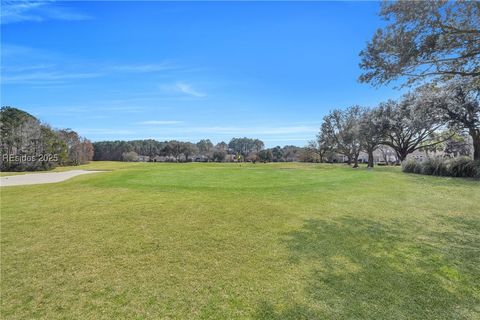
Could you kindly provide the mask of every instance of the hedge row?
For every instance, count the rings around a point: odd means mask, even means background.
[[[451,159],[434,158],[428,159],[422,162],[418,162],[412,159],[402,162],[402,172],[430,175],[441,176],[480,178],[480,161],[475,161],[466,157],[460,157]]]

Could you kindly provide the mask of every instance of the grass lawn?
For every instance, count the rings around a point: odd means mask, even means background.
[[[338,165],[278,164],[201,164],[127,163],[100,162],[73,168],[111,170],[107,172],[76,177],[63,183],[1,188],[1,318],[6,319],[125,319],[211,319],[480,319],[480,181],[404,174],[397,168],[354,169]]]

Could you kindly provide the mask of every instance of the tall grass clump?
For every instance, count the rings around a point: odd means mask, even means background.
[[[480,161],[475,161],[467,157],[461,157],[450,159],[434,158],[428,159],[422,162],[419,162],[413,159],[406,160],[402,164],[402,171],[408,173],[412,173],[428,175],[441,176],[461,177],[468,178],[480,178]]]
[[[409,159],[403,162],[402,163],[402,171],[408,173],[420,173],[422,172],[421,163],[416,161],[413,159]]]
[[[456,158],[449,160],[449,175],[455,177],[480,177],[480,162],[472,160],[466,157],[459,157],[461,158]]]
[[[448,166],[447,162],[443,159],[439,158],[430,158],[420,164],[421,170],[421,174],[439,176],[448,176]]]

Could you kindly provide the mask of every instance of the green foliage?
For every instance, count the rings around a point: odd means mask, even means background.
[[[220,150],[216,151],[214,151],[213,156],[213,161],[218,162],[224,162],[226,158],[227,154],[226,151]]]
[[[352,106],[344,110],[340,109],[335,109],[325,116],[324,116],[319,135],[326,146],[336,152],[347,157],[349,162],[354,161],[357,167],[357,160],[360,153],[364,148],[364,142],[363,135],[361,132],[361,120],[366,111],[365,108],[358,106]]]
[[[444,81],[456,76],[476,78],[478,84],[480,73],[478,64],[480,53],[480,7],[477,1],[384,1],[379,15],[387,22],[374,33],[372,40],[368,42],[366,48],[360,52],[361,60],[360,66],[365,72],[359,77],[360,81],[380,85],[399,79],[410,85],[428,79]]]
[[[89,140],[82,138],[74,131],[68,129],[64,130],[54,130],[47,125],[43,124],[35,117],[21,110],[10,107],[3,107],[0,112],[0,134],[1,138],[0,151],[1,155],[0,162],[0,169],[3,171],[26,171],[47,170],[55,167],[58,165],[73,165],[84,164],[91,160],[93,156],[93,147]]]
[[[277,146],[271,149],[272,152],[273,162],[279,162],[283,161],[284,154],[284,150],[279,146]]]
[[[269,149],[265,150],[261,150],[258,154],[258,160],[262,162],[272,162],[273,160],[273,154],[271,150]]]
[[[115,141],[103,141],[94,143],[94,160],[102,160],[123,161],[123,154],[133,151],[140,155],[147,155],[152,158],[155,156],[165,156],[174,158],[177,161],[209,161],[224,162],[229,154],[239,155],[238,161],[258,161],[270,162],[297,161],[301,159],[303,148],[289,145],[282,147],[278,146],[271,149],[264,149],[264,143],[258,139],[242,138],[233,138],[229,144],[221,142],[214,146],[209,139],[204,139],[195,144],[188,142],[176,141],[174,140],[161,142],[153,140]]]
[[[232,138],[228,145],[230,149],[237,153],[242,154],[243,158],[247,158],[249,154],[253,153],[253,152],[257,153],[264,148],[264,142],[258,139],[252,139],[250,138],[244,137],[242,138]]]
[[[197,141],[196,147],[197,147],[200,154],[208,159],[209,159],[212,157],[212,153],[214,146],[210,139],[203,139],[198,142]]]
[[[140,155],[144,155],[148,156],[153,157],[157,155],[161,155],[165,149],[167,142],[161,142],[151,139],[145,140],[121,141],[102,141],[93,143],[94,151],[94,160],[105,160],[122,161],[122,153],[133,151]]]
[[[1,163],[1,169],[5,171],[47,170],[57,164],[51,161],[45,161],[42,156],[43,154],[55,152],[58,147],[62,148],[66,147],[60,143],[57,135],[48,127],[41,124],[39,120],[27,113],[18,109],[9,107],[3,107],[0,112],[1,118],[1,132],[2,139],[1,152],[2,156]]]

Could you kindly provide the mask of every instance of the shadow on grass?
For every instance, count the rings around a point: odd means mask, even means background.
[[[255,316],[259,319],[441,319],[471,319],[479,316],[479,272],[472,254],[479,253],[478,238],[478,229],[472,231],[472,221],[463,221],[453,224],[453,233],[432,233],[418,234],[421,227],[392,220],[389,224],[366,219],[359,219],[352,217],[345,217],[332,220],[307,220],[301,229],[288,234],[285,243],[290,253],[290,262],[306,274],[300,278],[304,285],[303,297],[284,302],[260,302]],[[464,230],[463,238],[456,235]]]

